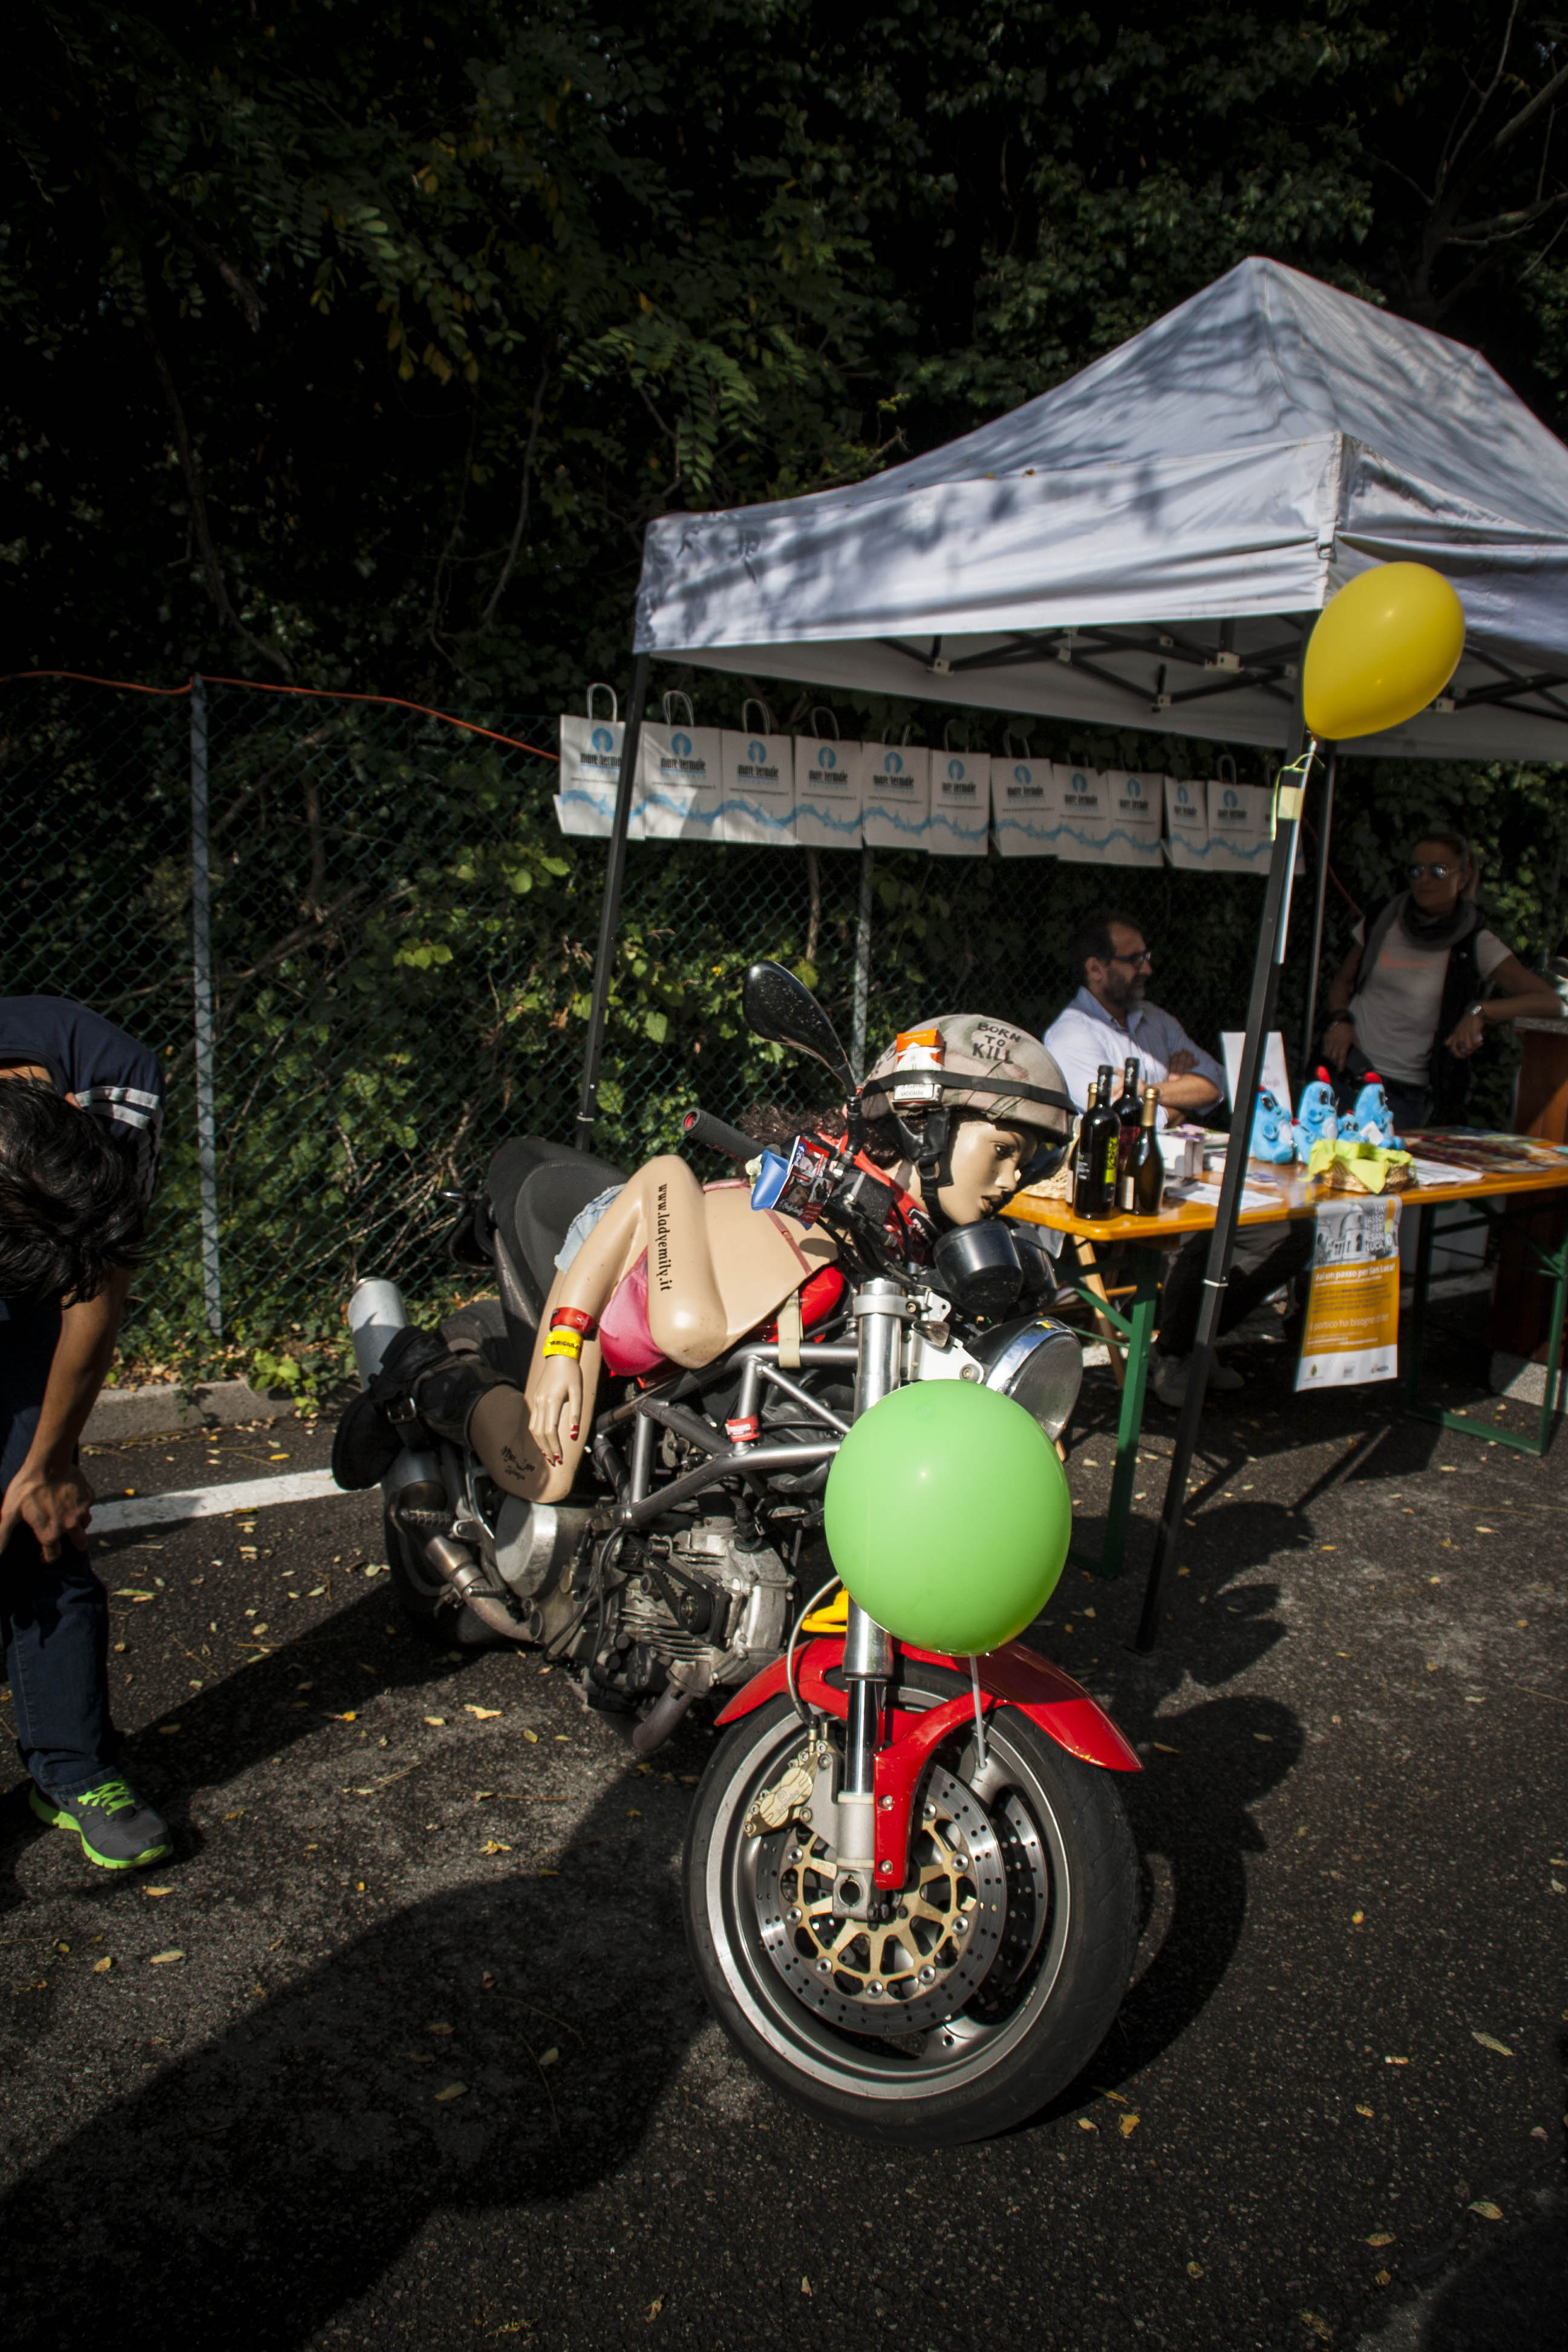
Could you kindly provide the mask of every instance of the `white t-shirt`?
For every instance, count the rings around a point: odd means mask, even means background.
[[[1351,1005],[1358,1045],[1371,1067],[1383,1076],[1405,1085],[1426,1085],[1441,1009],[1448,953],[1447,945],[1422,946],[1410,940],[1396,918],[1387,928],[1375,966],[1363,979]],[[1484,927],[1474,934],[1477,965],[1483,982],[1489,981],[1512,950]],[[1364,943],[1364,924],[1357,923],[1352,936],[1357,945]]]

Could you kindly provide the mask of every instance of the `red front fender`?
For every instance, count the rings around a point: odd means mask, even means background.
[[[1091,1764],[1117,1771],[1141,1771],[1141,1760],[1095,1699],[1059,1668],[1016,1641],[977,1660],[981,1689],[999,1704],[1016,1706],[1068,1752]],[[847,1713],[847,1697],[821,1678],[842,1662],[843,1640],[816,1639],[799,1654],[798,1685],[810,1702],[841,1717]],[[785,1663],[781,1659],[763,1669],[733,1696],[717,1718],[721,1726],[738,1720],[785,1688]],[[906,1647],[902,1654],[966,1675],[967,1660]]]

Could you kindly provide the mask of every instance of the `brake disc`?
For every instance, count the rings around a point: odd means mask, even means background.
[[[760,1930],[769,1958],[798,1998],[834,2025],[853,2032],[881,2036],[918,2033],[953,2016],[978,1991],[997,1957],[1007,1916],[1007,1876],[1001,1843],[983,1806],[963,1784],[938,1767],[931,1771],[910,1841],[911,1885],[879,1903],[874,1922],[846,1916],[834,1909],[836,1853],[820,1832],[798,1821],[757,1841],[756,1882]]]

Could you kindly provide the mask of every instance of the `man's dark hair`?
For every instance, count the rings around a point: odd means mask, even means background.
[[[1104,962],[1110,961],[1114,952],[1111,926],[1117,923],[1142,934],[1142,927],[1134,917],[1120,910],[1101,908],[1092,910],[1080,919],[1069,945],[1069,963],[1076,983],[1080,986],[1087,984],[1087,961],[1091,959]]]
[[[133,1157],[115,1148],[96,1116],[67,1101],[45,1081],[17,1077],[0,1082],[0,1297],[78,1303],[98,1296],[112,1269],[133,1265],[146,1215],[141,1175]]]

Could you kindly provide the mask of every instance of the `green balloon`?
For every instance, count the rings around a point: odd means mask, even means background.
[[[1071,1534],[1071,1504],[1066,1477],[1051,1441],[1030,1414],[1012,1399],[964,1380],[914,1382],[892,1391],[854,1423],[834,1460],[825,1496],[825,1531],[835,1566],[852,1598],[893,1635],[910,1645],[955,1655],[982,1654],[1011,1640],[1040,1612],[1060,1577]]]

